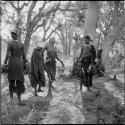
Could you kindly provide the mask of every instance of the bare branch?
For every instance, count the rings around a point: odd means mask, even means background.
[[[54,31],[59,37],[61,40],[61,35],[56,31]]]
[[[35,32],[38,28],[43,27],[44,23],[43,23],[39,25],[36,25],[38,26],[34,28],[33,32]]]
[[[66,8],[58,8],[58,10],[63,11],[79,11],[79,9],[72,9],[70,8],[71,4],[71,1],[70,1]],[[89,9],[88,8],[84,6],[85,7],[81,8],[81,10],[85,9]]]
[[[28,3],[26,3],[24,2],[22,6],[21,5],[20,10],[21,10],[25,7],[23,6],[28,6],[30,2],[29,0]]]
[[[14,5],[13,1],[9,1],[9,2],[14,9],[17,10],[18,8]]]
[[[27,30],[29,26],[29,24],[31,21],[32,12],[37,2],[38,1],[33,1],[29,9],[27,20]]]
[[[58,6],[59,5],[57,5],[56,9],[54,5],[48,12],[44,13],[40,13],[40,15],[37,14],[34,19],[33,19],[34,26],[38,24],[38,23],[41,19],[41,18],[45,17],[49,17],[50,14],[57,10]],[[34,20],[35,19],[36,17],[36,20]],[[44,7],[45,7],[45,6],[44,5]]]
[[[59,27],[58,25],[54,30],[53,29],[47,38],[45,38],[45,41],[50,38],[50,37]]]
[[[51,26],[54,19],[55,15],[56,12],[54,12],[51,19],[50,23],[46,30],[48,31],[50,27]]]
[[[38,20],[37,22],[36,20],[39,16],[40,18],[41,12],[45,7],[47,2],[45,0],[41,8],[39,8],[39,10],[38,14],[35,15],[32,21],[36,24],[40,21]]]

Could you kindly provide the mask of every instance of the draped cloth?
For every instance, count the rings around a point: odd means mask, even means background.
[[[53,58],[47,57],[46,60],[48,60],[46,64],[45,65],[45,69],[49,76],[51,80],[55,80],[56,72],[56,60]]]
[[[5,72],[8,72],[9,89],[10,94],[14,93],[15,91],[17,94],[21,94],[25,92],[24,79],[24,72],[23,74],[24,66],[25,66],[27,61],[26,58],[24,50],[24,44],[17,41],[18,40],[14,40],[10,42],[7,47],[7,51],[4,63],[7,65],[8,63],[8,66],[2,67]]]
[[[30,72],[29,76],[31,85],[32,87],[36,87],[37,85],[38,84],[44,87],[45,85],[45,80],[44,65],[44,59],[42,54],[41,56],[41,52],[42,48],[37,48],[39,49],[34,49],[33,53],[32,54],[30,68]]]

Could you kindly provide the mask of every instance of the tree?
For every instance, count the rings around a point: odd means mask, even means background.
[[[124,12],[123,1],[111,1],[113,2],[102,3],[103,5],[106,4],[106,7],[104,8],[104,12],[99,14],[103,14],[102,17],[99,18],[103,20],[100,21],[101,25],[102,26],[98,25],[98,27],[103,34],[103,42],[102,46],[103,50],[102,53],[102,57],[104,65],[108,64],[108,57],[109,51],[112,46],[114,43],[118,38],[120,34],[120,31],[121,33],[124,26],[125,20],[124,22],[125,17],[124,16]]]
[[[96,42],[96,35],[97,23],[99,19],[99,8],[98,1],[88,1],[88,8],[86,14],[85,24],[84,29],[84,36],[87,35],[89,35],[94,42],[95,44]]]
[[[32,36],[33,33],[40,28],[43,28],[45,36],[44,34],[43,39],[43,41],[45,41],[52,35],[53,31],[51,33],[49,36],[46,35],[53,21],[55,14],[58,11],[67,11],[67,10],[70,6],[71,2],[70,1],[64,6],[61,5],[63,4],[59,1],[57,2],[47,1],[43,1],[39,4],[41,4],[37,13],[36,11],[35,13],[34,8],[35,8],[37,3],[39,2],[37,1],[31,1],[33,2],[29,1],[28,3],[23,2],[23,3],[20,7],[20,2],[22,1],[13,2],[15,1],[9,1],[9,3],[14,10],[15,10],[17,14],[17,18],[16,23],[17,21],[16,25],[18,29],[20,29],[19,31],[21,31],[21,28],[22,28],[20,24],[21,24],[21,15],[23,15],[23,10],[25,6],[29,6],[26,8],[28,9],[26,17],[26,22],[24,26],[25,31],[25,41],[24,39],[25,51],[27,55],[28,48],[30,44],[30,40]],[[19,38],[21,38],[21,32],[19,32]],[[47,22],[50,18],[50,23],[47,23]],[[45,35],[46,36],[48,37],[46,39]],[[17,3],[17,7],[16,5]],[[65,8],[62,8],[63,7]]]

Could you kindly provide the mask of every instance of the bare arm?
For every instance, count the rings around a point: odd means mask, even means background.
[[[10,44],[8,44],[7,49],[7,51],[5,59],[4,64],[7,64],[11,51],[10,50]]]

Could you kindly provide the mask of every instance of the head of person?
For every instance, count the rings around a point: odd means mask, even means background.
[[[91,43],[89,42],[93,40],[90,39],[90,36],[85,36],[84,39],[84,43],[88,45]]]
[[[12,30],[11,32],[11,36],[13,40],[17,40],[18,35],[17,34],[16,30]]]
[[[54,45],[55,41],[55,39],[56,38],[52,37],[49,39],[49,43],[53,45]]]

